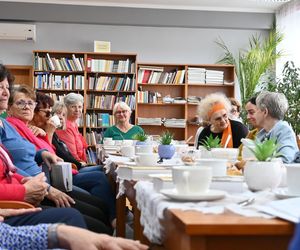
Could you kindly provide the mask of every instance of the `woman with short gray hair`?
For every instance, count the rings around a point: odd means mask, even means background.
[[[284,94],[275,92],[263,91],[257,97],[256,102],[257,106],[257,110],[254,116],[256,120],[257,125],[262,128],[257,135],[257,140],[262,141],[266,139],[274,138],[279,145],[279,149],[280,157],[284,163],[289,163],[293,161],[298,148],[296,140],[296,136],[293,130],[287,122],[283,120],[285,114],[288,109],[288,102]]]

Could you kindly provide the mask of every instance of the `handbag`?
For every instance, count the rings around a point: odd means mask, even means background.
[[[50,171],[51,177],[51,182],[52,186],[64,192],[68,192],[72,191],[73,186],[72,169],[72,163],[66,162],[57,162],[56,164],[52,164],[51,167],[51,173]]]

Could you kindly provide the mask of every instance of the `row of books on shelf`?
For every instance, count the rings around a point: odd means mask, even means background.
[[[45,72],[41,73],[37,73],[34,77],[34,85],[36,89],[44,89],[63,90],[83,90],[84,88],[84,76],[82,75],[59,75],[49,74]]]
[[[92,109],[92,108],[101,109],[113,109],[114,104],[121,101],[126,103],[132,110],[135,109],[135,95],[120,96],[112,95],[102,95],[88,94],[87,97],[87,108]]]
[[[110,113],[86,113],[86,127],[93,128],[108,127],[113,125],[114,123],[114,116],[109,114]]]
[[[138,103],[158,103],[161,98],[161,93],[153,91],[138,91],[137,95],[137,99]]]
[[[129,76],[123,77],[116,77],[104,76],[96,77],[90,76],[88,80],[88,89],[90,90],[103,91],[135,91],[135,79],[132,77],[127,77]]]
[[[96,131],[91,131],[86,133],[86,137],[85,138],[88,145],[94,145],[98,144],[102,142],[103,134],[101,131],[100,133]]]
[[[138,83],[155,84],[159,84],[157,83],[164,84],[183,84],[184,82],[185,70],[176,70],[171,72],[163,71],[159,71],[148,69],[143,69],[141,66],[138,71]]]
[[[113,60],[97,59],[87,58],[87,71],[92,72],[105,72],[124,73],[135,73],[135,63],[134,61],[129,59],[129,58],[125,60]]]
[[[208,70],[204,68],[190,67],[188,69],[188,84],[208,83],[223,84],[224,82],[224,72],[219,70]]]
[[[150,118],[138,117],[137,119],[138,125],[144,125],[159,126],[164,125],[165,127],[174,128],[185,128],[186,126],[186,119],[170,118]]]
[[[38,53],[34,56],[34,68],[35,70],[58,71],[83,71],[84,69],[84,61],[83,57],[81,57],[77,58],[73,53],[71,58],[64,58],[66,57],[58,58],[50,57],[49,53],[44,54],[46,55],[41,56],[40,57]]]

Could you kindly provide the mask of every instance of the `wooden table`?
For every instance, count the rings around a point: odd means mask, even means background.
[[[174,209],[165,211],[165,217],[162,223],[165,229],[165,238],[163,244],[165,249],[176,250],[244,250],[286,250],[289,242],[293,234],[294,228],[294,224],[278,219],[270,219],[243,217],[235,214],[223,214],[219,215],[205,214],[194,211],[183,211]]]

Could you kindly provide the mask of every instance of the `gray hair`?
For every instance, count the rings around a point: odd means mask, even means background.
[[[201,100],[198,106],[198,115],[202,120],[206,122],[210,122],[209,112],[215,104],[220,103],[224,105],[225,109],[227,112],[227,114],[229,114],[231,109],[231,104],[229,100],[223,93],[217,92],[218,93],[213,93],[206,96],[205,97],[205,98]]]
[[[58,112],[64,110],[62,109],[66,108],[65,104],[61,101],[55,101],[55,102],[52,108],[52,113],[54,114]]]
[[[115,112],[116,114],[118,108],[120,108],[120,109],[129,111],[130,114],[132,111],[130,107],[124,102],[118,102],[117,104],[116,102],[113,108],[113,115],[115,115]]]
[[[83,105],[83,96],[80,94],[74,93],[71,93],[67,94],[64,98],[64,104],[67,106],[79,103],[80,101]]]
[[[288,103],[287,99],[283,93],[272,92],[266,91],[262,91],[257,97],[256,102],[257,106],[260,110],[264,110],[267,109],[268,113],[271,117],[276,119],[283,120],[285,114],[288,109]]]

